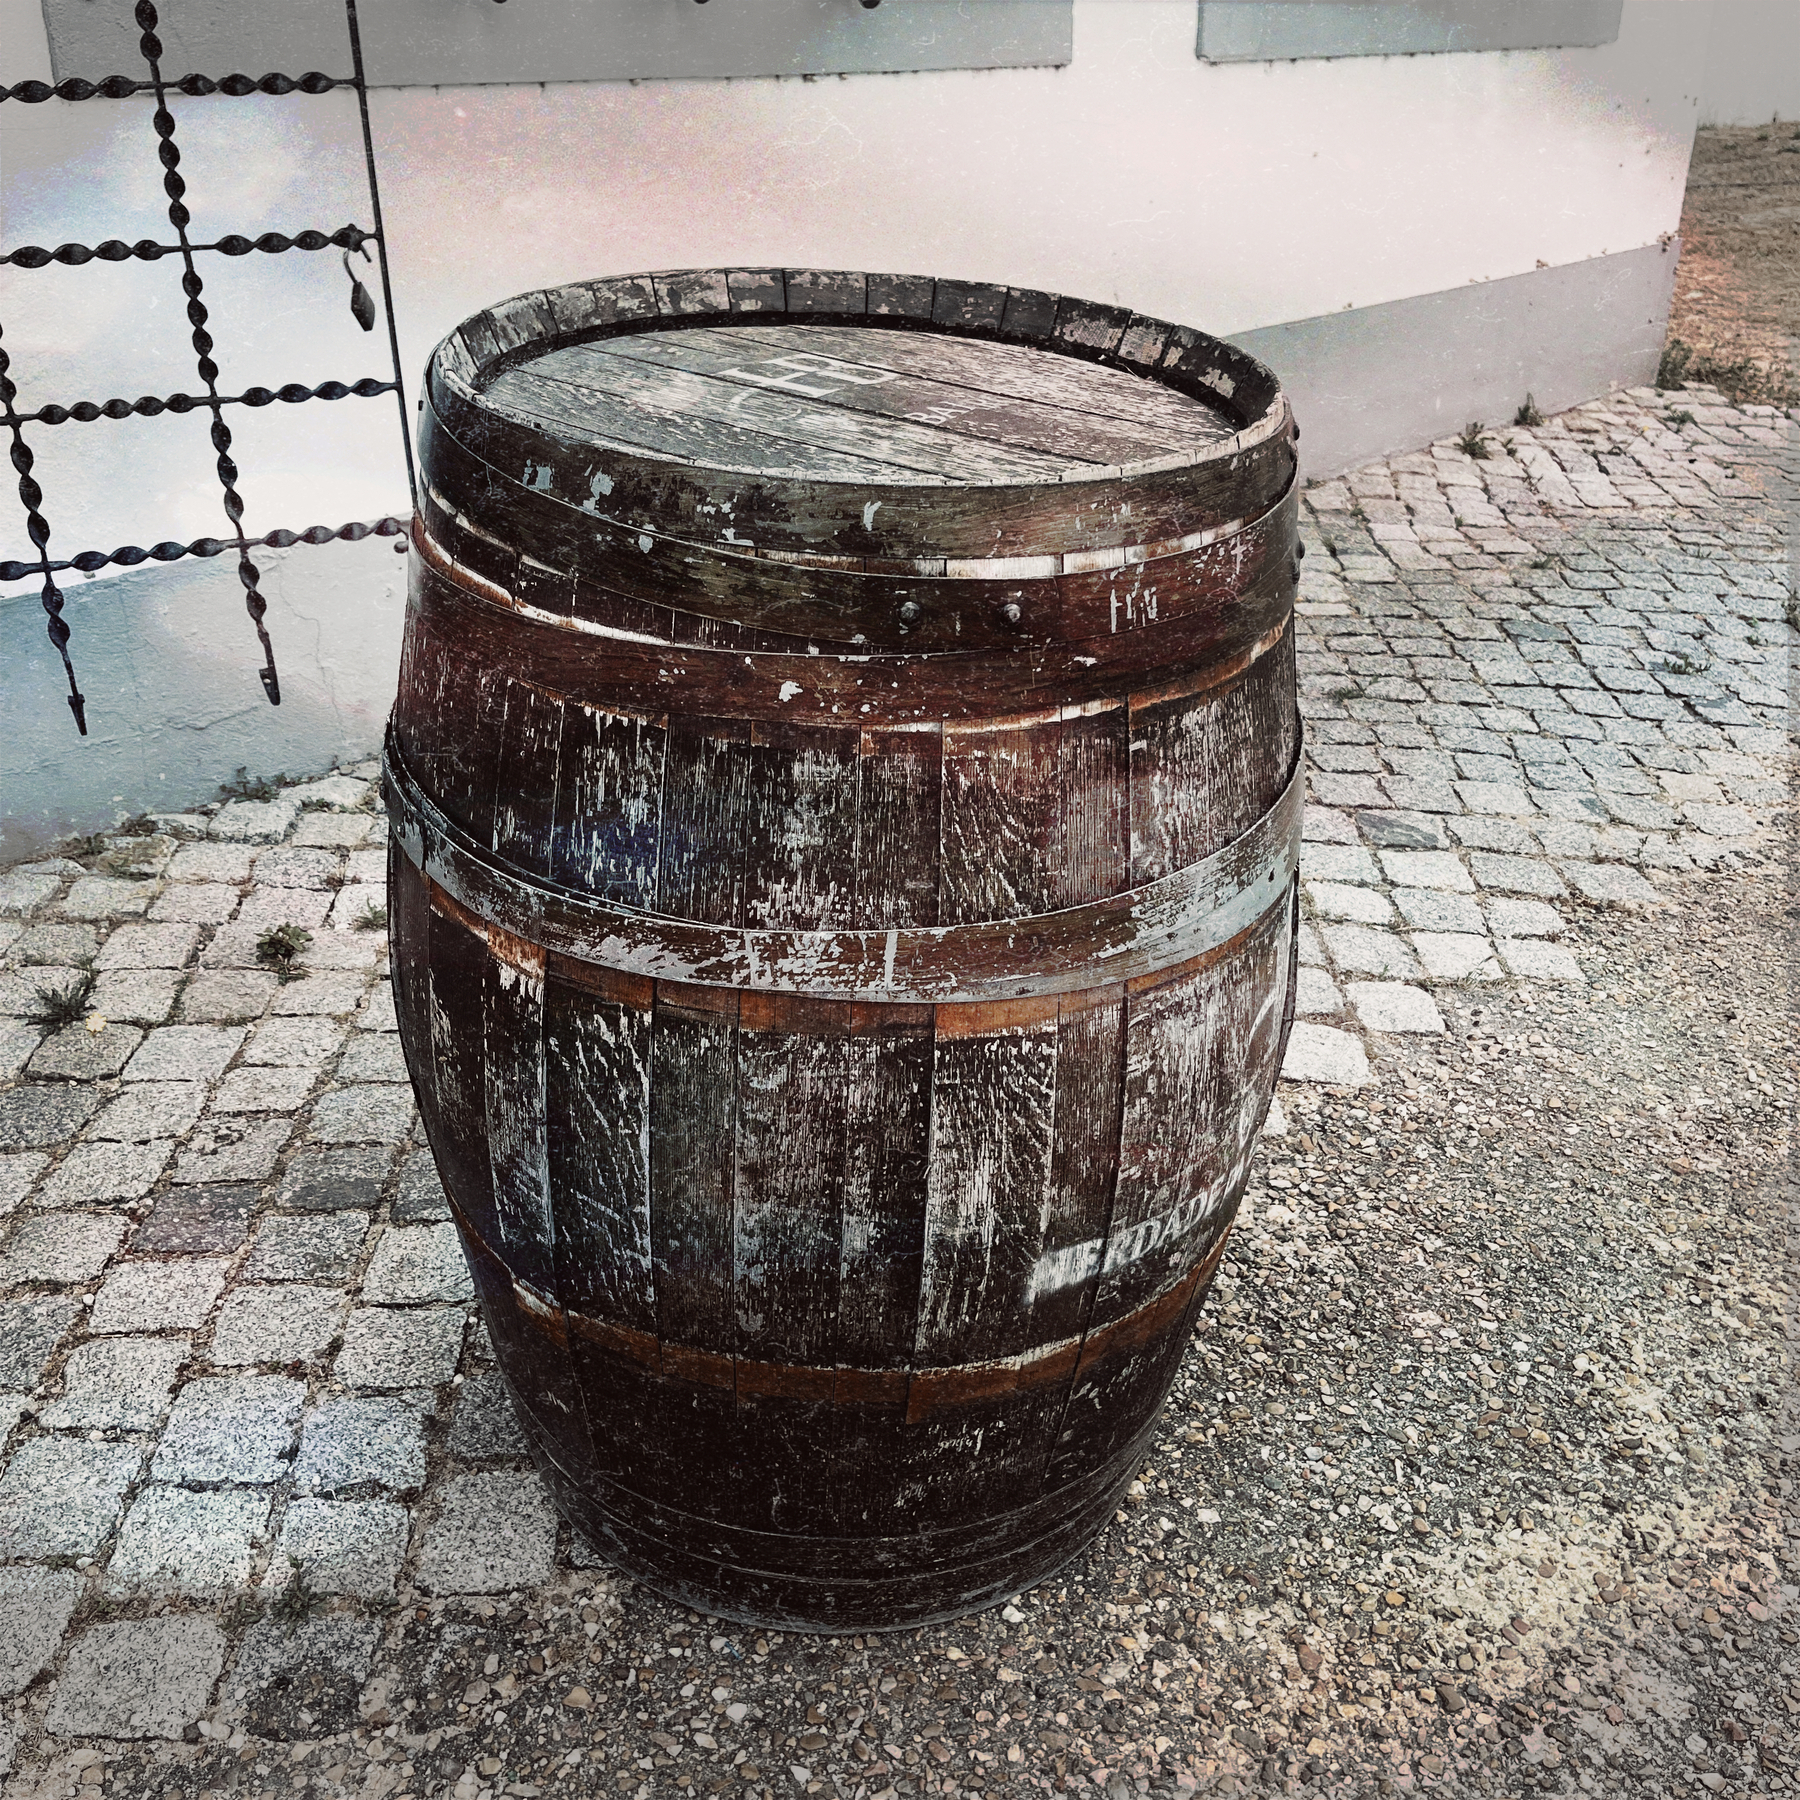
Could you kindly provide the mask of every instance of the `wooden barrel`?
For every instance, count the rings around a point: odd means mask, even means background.
[[[762,269],[627,276],[526,294],[468,320],[433,353],[421,413],[422,492],[400,687],[387,749],[394,985],[406,1054],[493,1340],[546,1477],[570,1520],[617,1564],[697,1609],[772,1625],[847,1631],[956,1615],[1033,1584],[1104,1525],[1144,1451],[1223,1248],[1276,1077],[1291,1011],[1300,785],[1291,616],[1297,569],[1294,425],[1269,371],[1201,332],[1050,294],[922,278]]]

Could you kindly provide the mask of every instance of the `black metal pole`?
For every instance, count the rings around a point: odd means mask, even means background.
[[[415,512],[418,506],[417,481],[410,435],[410,420],[406,410],[387,244],[378,187],[356,0],[346,0],[346,14],[353,64],[353,80],[358,102],[375,239],[377,246],[394,380],[410,494]]]

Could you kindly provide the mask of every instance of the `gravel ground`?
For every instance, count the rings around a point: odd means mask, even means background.
[[[526,1590],[314,1613],[276,1602],[189,1742],[55,1744],[11,1794],[193,1795],[598,1792],[956,1792],[1098,1784],[1109,1793],[1658,1793],[1784,1791],[1800,1687],[1778,1433],[1796,1428],[1783,1363],[1792,1233],[1783,1181],[1793,1086],[1778,1070],[1789,976],[1774,952],[1784,900],[1779,869],[1679,883],[1666,912],[1580,919],[1573,943],[1595,979],[1578,993],[1511,988],[1447,996],[1448,1034],[1377,1045],[1370,1089],[1287,1088],[1287,1134],[1269,1143],[1248,1225],[1195,1343],[1140,1497],[1076,1565],[1005,1609],[954,1627],[850,1640],[761,1637],[686,1613],[564,1551],[565,1569]],[[143,1614],[93,1596],[80,1603],[90,1621]]]
[[[1792,121],[1757,127],[1712,127],[1697,131],[1681,223],[1682,249],[1668,331],[1670,345],[1685,345],[1692,354],[1692,373],[1716,380],[1736,398],[1790,404],[1800,401],[1800,123]]]
[[[627,1796],[1107,1794],[1739,1794],[1787,1792],[1800,1693],[1792,1493],[1792,1069],[1787,718],[1796,421],[1694,390],[1632,393],[1493,440],[1484,459],[1446,443],[1310,490],[1299,648],[1310,736],[1301,1025],[1240,1228],[1138,1487],[1111,1529],[1051,1583],[956,1626],[841,1640],[758,1635],[683,1611],[609,1572],[558,1522],[522,1453],[403,1080],[376,916],[382,853],[367,765],[178,817],[0,874],[0,1758],[9,1800],[257,1795],[476,1800],[559,1791]],[[37,997],[93,962],[93,1028],[29,1023]],[[287,982],[258,960],[261,934],[288,923],[313,934]]]

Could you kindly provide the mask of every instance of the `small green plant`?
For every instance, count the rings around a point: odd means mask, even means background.
[[[1783,614],[1785,621],[1792,630],[1800,631],[1800,593],[1791,591],[1784,602]]]
[[[218,791],[222,800],[243,800],[267,802],[276,798],[281,777],[250,778],[246,766],[239,765],[231,781],[221,784]]]
[[[1671,411],[1667,416],[1667,422],[1672,426],[1678,428],[1695,423],[1695,415],[1689,410],[1682,408]]]
[[[108,1594],[99,1594],[82,1601],[77,1609],[74,1622],[82,1627],[92,1623],[108,1621],[118,1616],[123,1611],[123,1600],[117,1596]]]
[[[1544,418],[1534,399],[1533,395],[1528,391],[1523,404],[1516,411],[1514,421],[1515,425],[1523,427],[1536,427],[1544,424]]]
[[[141,813],[123,820],[115,828],[113,836],[139,838],[157,835],[157,826],[148,814]]]
[[[260,963],[274,970],[281,982],[285,983],[298,978],[302,972],[298,966],[298,959],[312,942],[311,932],[291,923],[283,923],[264,932],[257,941],[257,956]]]
[[[98,857],[107,847],[108,833],[93,833],[70,839],[65,846],[65,854],[72,858],[80,859]]]
[[[1491,458],[1491,451],[1488,447],[1487,436],[1482,421],[1476,420],[1468,423],[1457,440],[1458,447],[1466,456],[1476,460],[1487,460]]]
[[[83,969],[75,977],[57,986],[46,986],[38,988],[36,1008],[28,1015],[32,1022],[60,1029],[80,1022],[88,1013],[97,978],[92,970]]]
[[[223,1622],[227,1632],[235,1632],[259,1621],[264,1615],[264,1602],[260,1596],[248,1593],[240,1593],[234,1597],[224,1615]]]
[[[1549,570],[1560,566],[1562,561],[1560,554],[1552,551],[1544,553],[1527,564],[1527,568],[1537,570]]]
[[[291,1577],[277,1594],[270,1606],[270,1616],[291,1626],[303,1623],[324,1604],[324,1597],[312,1589],[306,1567],[290,1559]]]
[[[1705,662],[1696,660],[1686,652],[1666,654],[1662,657],[1663,672],[1675,674],[1679,676],[1697,676],[1706,672],[1710,665]]]
[[[1655,385],[1661,390],[1683,385],[1715,387],[1736,405],[1766,397],[1785,404],[1787,391],[1750,357],[1721,358],[1705,352],[1699,352],[1678,338],[1670,339],[1662,356]]]
[[[1356,684],[1335,686],[1325,691],[1325,698],[1331,701],[1340,701],[1348,699],[1361,697],[1362,689]]]
[[[388,921],[387,908],[369,901],[353,921],[353,929],[364,931],[377,931],[386,929]]]

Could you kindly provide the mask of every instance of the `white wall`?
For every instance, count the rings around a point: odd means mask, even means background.
[[[1628,5],[1620,42],[1599,49],[1221,66],[1196,61],[1192,0],[1077,0],[1074,63],[1064,70],[771,82],[391,92],[378,96],[379,138],[409,326],[428,338],[501,290],[608,269],[740,261],[920,269],[1064,290],[1229,332],[1643,246],[1677,225],[1697,94],[1694,80],[1705,21],[1680,5]]]
[[[1756,125],[1775,119],[1800,121],[1800,0],[1714,0],[1708,46],[1707,70],[1700,110],[1700,123],[1708,125]]]
[[[1619,41],[1601,48],[1216,66],[1195,59],[1193,0],[1076,0],[1074,61],[1067,68],[869,77],[377,91],[371,98],[409,383],[436,337],[486,302],[528,287],[609,271],[733,262],[914,270],[1033,285],[1121,303],[1228,334],[1638,249],[1677,229],[1709,19],[1704,7],[1628,0]],[[173,263],[2,272],[0,312],[26,403],[194,387]],[[254,232],[365,221],[353,101],[339,95],[177,103],[199,230]],[[146,105],[98,101],[3,109],[0,231],[8,244],[167,234]],[[54,546],[67,550],[221,532],[218,490],[199,417],[36,429]],[[405,505],[391,401],[234,411],[252,530],[372,517]],[[204,259],[227,387],[385,373],[383,345],[350,322],[344,275],[335,254]],[[7,660],[0,706],[34,724],[62,707],[14,657],[43,627],[34,594],[0,601]],[[392,637],[370,645],[343,748],[360,755],[393,675]],[[100,589],[167,578],[154,571],[72,585],[76,657]],[[0,0],[12,79],[31,72],[10,52],[33,17],[29,0]],[[144,694],[129,702],[146,733],[179,732],[180,718]],[[231,583],[217,582],[218,633],[250,636]],[[296,694],[329,683],[276,634]],[[0,555],[21,555],[24,532],[0,499]],[[283,583],[297,597],[308,579],[300,549]],[[339,629],[321,598],[322,642]]]

